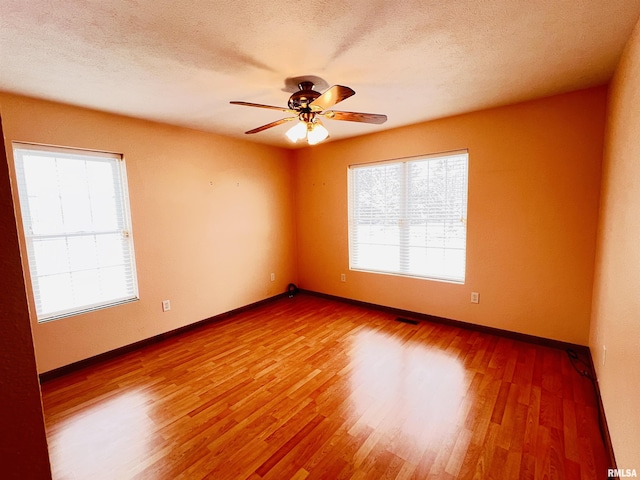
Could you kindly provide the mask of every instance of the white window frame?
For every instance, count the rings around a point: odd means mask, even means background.
[[[350,165],[348,171],[348,191],[349,266],[350,270],[396,275],[464,284],[466,275],[466,237],[468,182],[468,150],[457,151],[372,163]]]
[[[31,283],[38,321],[39,323],[139,300],[125,160],[122,154],[13,142],[14,160]]]

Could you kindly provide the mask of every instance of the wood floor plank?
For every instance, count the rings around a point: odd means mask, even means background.
[[[422,320],[416,325],[399,322],[389,313],[303,294],[275,301],[44,383],[42,394],[54,479],[128,479],[145,480],[214,478],[218,480],[319,479],[539,479],[601,479],[607,466],[597,418],[597,404],[591,383],[573,369],[564,351]]]
[[[303,440],[309,436],[312,431],[326,419],[323,415],[317,414],[297,432],[268,459],[256,470],[257,474],[263,477],[292,450],[300,444]]]
[[[338,417],[339,426],[335,430],[316,450],[306,461],[304,465],[304,469],[309,472],[325,471],[333,465],[333,476],[337,477],[338,473],[344,468],[345,464],[337,461],[339,456],[338,452],[348,450],[350,451],[346,454],[350,457],[355,449],[356,442],[354,437],[346,433],[348,425],[342,418]],[[323,469],[317,466],[323,463]]]

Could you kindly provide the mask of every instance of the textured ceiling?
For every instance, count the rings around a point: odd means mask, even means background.
[[[334,140],[498,105],[604,84],[608,81],[640,13],[640,0],[407,0],[399,1],[287,0],[0,0],[0,90],[209,131],[279,146],[291,146],[284,137],[288,123],[248,137],[243,132],[287,115],[277,111],[230,105],[231,99],[286,107],[291,88],[289,78],[310,75],[324,79],[324,87],[339,83],[355,89],[356,95],[339,104],[335,109],[387,114],[389,119],[383,126],[328,120],[324,122]]]

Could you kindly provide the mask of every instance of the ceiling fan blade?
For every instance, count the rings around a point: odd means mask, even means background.
[[[236,105],[248,106],[275,110],[291,113],[297,114],[298,112],[295,111],[288,108],[274,106],[247,102],[239,101],[232,101],[229,103]]]
[[[332,111],[327,111],[322,114],[327,118],[334,120],[338,120],[358,122],[376,124],[381,124],[387,121],[387,116],[383,114],[377,114],[354,112]]]
[[[310,103],[310,107],[314,110],[318,110],[323,111],[346,99],[355,94],[355,91],[348,87],[339,85],[334,85]]]
[[[287,122],[290,121],[295,120],[298,118],[296,117],[288,117],[270,123],[253,129],[246,132],[244,133],[247,134],[252,134],[260,132],[269,128],[271,128]]]

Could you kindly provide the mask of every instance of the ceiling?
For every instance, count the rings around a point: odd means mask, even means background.
[[[278,111],[230,105],[228,101],[237,100],[285,107],[293,87],[291,78],[309,75],[319,78],[320,91],[336,83],[353,88],[357,92],[334,109],[387,114],[388,120],[383,126],[328,120],[324,122],[333,140],[603,84],[609,80],[640,13],[640,0],[355,0],[268,0],[0,0],[0,90],[237,137],[283,147],[294,147],[284,137],[289,123],[249,136],[242,132],[288,115]]]

